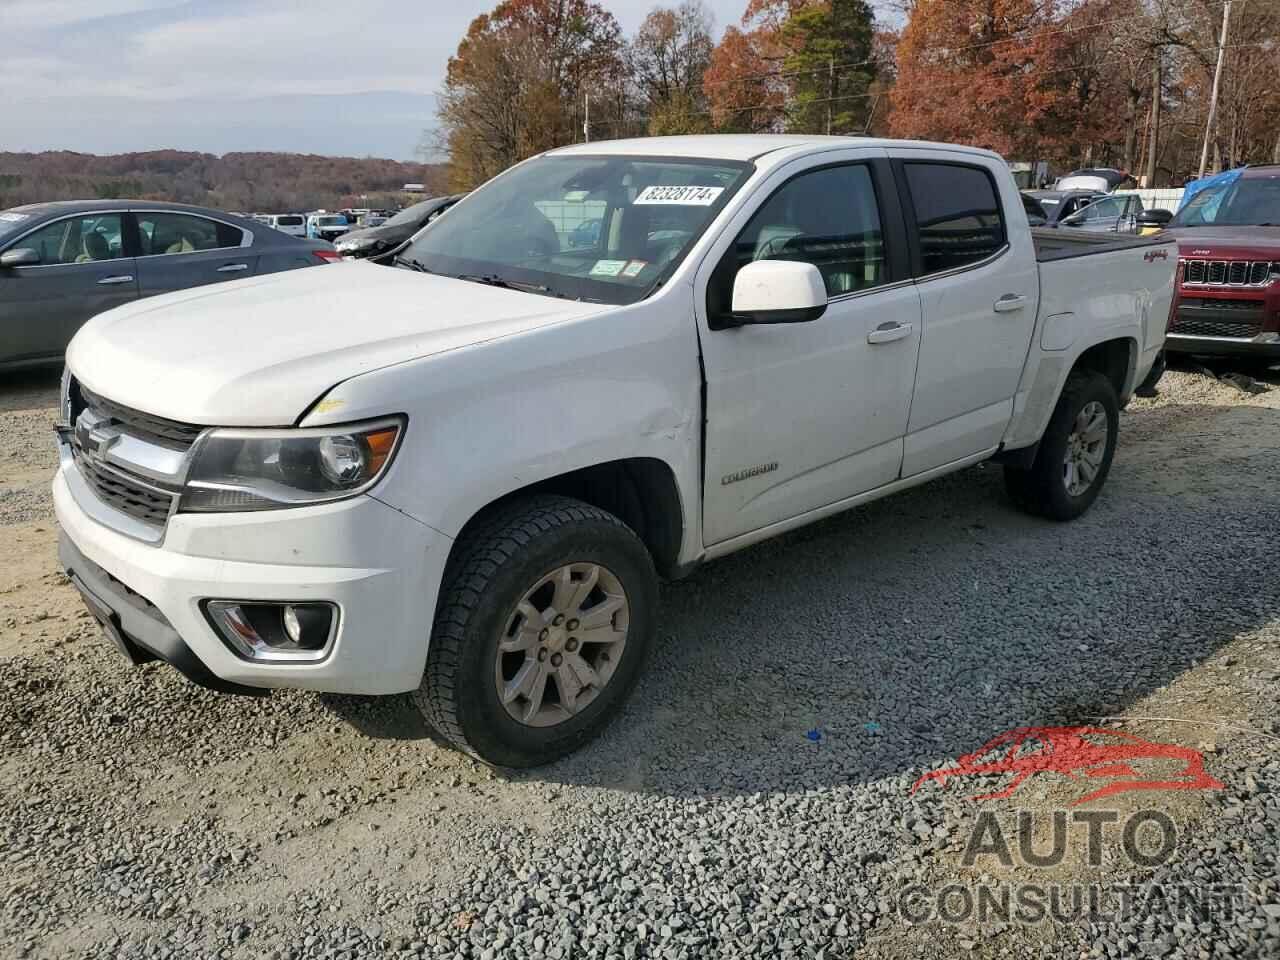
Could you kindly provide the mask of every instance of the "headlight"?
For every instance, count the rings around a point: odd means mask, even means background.
[[[71,423],[71,404],[70,391],[71,375],[69,366],[64,363],[61,378],[59,398],[60,425],[69,427]]]
[[[357,424],[317,428],[270,430],[238,429],[213,430],[203,434],[196,444],[178,509],[190,512],[241,511],[283,508],[333,501],[357,495],[373,486],[388,466],[398,446],[406,421],[398,417]]]
[[[335,248],[342,250],[366,250],[374,248],[380,245],[381,241],[377,238],[373,237],[357,237],[359,238],[341,239],[335,242]]]

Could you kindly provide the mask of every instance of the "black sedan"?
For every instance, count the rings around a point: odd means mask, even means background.
[[[458,194],[429,199],[406,208],[379,226],[351,231],[335,241],[335,248],[343,257],[365,259],[382,264],[389,264],[419,230],[438,217],[460,200],[466,194]]]
[[[171,203],[119,200],[49,202],[0,210],[0,370],[60,362],[71,337],[92,316],[137,299],[217,282],[323,264],[339,257],[329,243],[292,237],[245,218],[209,209]]]

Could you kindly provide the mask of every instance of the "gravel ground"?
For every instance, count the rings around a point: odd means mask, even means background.
[[[379,700],[280,692],[263,701],[220,697],[190,686],[164,666],[127,667],[97,631],[56,567],[48,487],[56,377],[17,377],[0,386],[0,949],[2,957],[714,957],[1280,957],[1280,552],[1280,382],[1256,396],[1191,372],[1170,372],[1156,401],[1136,401],[1123,416],[1121,446],[1106,491],[1086,518],[1064,527],[1023,517],[1006,503],[997,468],[979,467],[720,561],[665,589],[660,639],[636,696],[603,738],[561,764],[515,777],[484,769],[433,741],[405,697]],[[1091,810],[1159,809],[1177,824],[1176,848],[1159,867],[1135,867],[1108,836],[1101,867],[1085,863],[1074,833],[1065,861],[1048,869],[961,857],[980,813],[1026,811],[1039,832],[1095,782],[1040,774],[1008,799],[975,803],[973,782],[910,789],[917,778],[1015,726],[1091,723],[1096,716],[1143,738],[1201,749],[1222,790],[1132,792],[1083,805]],[[1154,882],[1170,887],[1235,884],[1234,910],[1190,915],[1152,900],[1124,920],[914,922],[899,905],[903,891],[1000,882],[1115,884]]]

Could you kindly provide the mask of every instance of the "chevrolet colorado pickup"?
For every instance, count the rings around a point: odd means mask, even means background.
[[[1097,497],[1113,460],[1120,407],[1151,369],[1165,337],[1176,257],[1169,241],[1031,230],[1008,166],[993,152],[930,143],[788,136],[708,136],[594,143],[554,150],[509,169],[416,236],[392,270],[356,262],[158,297],[98,315],[68,349],[54,490],[63,566],[108,634],[130,660],[163,659],[205,687],[246,694],[275,687],[412,696],[430,723],[453,744],[494,765],[535,766],[571,751],[598,731],[635,683],[655,628],[658,576],[681,577],[706,560],[992,457],[1002,462],[1013,502],[1054,521],[1078,517]],[[578,225],[600,219],[592,245],[569,244]]]

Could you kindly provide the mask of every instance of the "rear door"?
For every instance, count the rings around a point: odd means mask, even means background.
[[[133,215],[137,228],[139,251],[138,263],[140,295],[144,297],[253,275],[256,271],[258,259],[253,250],[253,234],[229,223],[190,213],[139,209]]]
[[[76,331],[92,316],[138,298],[135,261],[129,253],[124,234],[124,212],[81,213],[45,224],[9,242],[4,250],[35,249],[40,257],[40,264],[0,270],[0,362],[58,358]]]
[[[1039,276],[1026,218],[1004,215],[1020,202],[1012,179],[999,161],[969,154],[947,154],[941,151],[904,149],[893,151],[912,243],[912,262],[921,299],[923,333],[904,451],[903,478],[911,476],[996,448],[1007,426],[1035,324]]]
[[[920,300],[907,274],[906,239],[892,174],[882,148],[837,150],[780,167],[732,221],[699,271],[697,299],[706,383],[706,435],[704,495],[704,540],[711,545],[783,521],[897,480],[920,339]],[[734,278],[743,265],[763,259],[814,263],[822,275],[829,299],[824,315],[811,322],[726,327]]]

